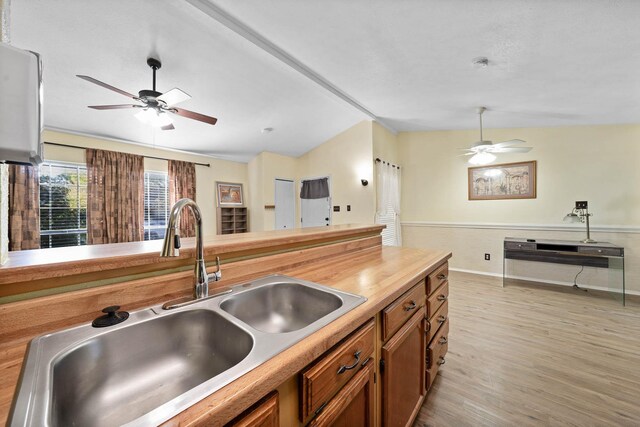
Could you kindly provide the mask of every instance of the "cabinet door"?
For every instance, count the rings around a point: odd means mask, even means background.
[[[383,425],[390,427],[405,426],[410,425],[416,416],[424,399],[425,393],[425,334],[423,321],[425,313],[424,308],[419,311],[383,346],[381,355],[384,362],[382,373],[382,395]]]
[[[318,427],[368,427],[373,426],[374,421],[374,359],[370,357],[363,368],[353,377],[323,409],[317,417],[312,420],[309,426]]]
[[[278,393],[275,391],[268,395],[255,405],[226,425],[226,427],[279,427],[279,408]]]

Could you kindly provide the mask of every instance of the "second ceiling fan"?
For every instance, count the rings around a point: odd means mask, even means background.
[[[175,129],[169,113],[175,114],[183,117],[203,122],[214,126],[218,120],[216,118],[181,108],[175,107],[175,105],[191,98],[191,96],[177,88],[172,89],[164,93],[156,91],[156,71],[161,68],[161,62],[154,58],[148,58],[147,63],[153,70],[152,90],[140,90],[137,96],[86,75],[76,75],[80,78],[140,102],[141,104],[94,105],[88,107],[97,110],[128,109],[137,109],[141,110],[135,116],[141,121],[150,125],[159,127],[163,130],[170,130]]]
[[[474,143],[468,149],[461,149],[468,151],[462,156],[471,156],[468,161],[470,163],[476,165],[482,165],[490,163],[496,159],[496,154],[505,153],[527,153],[533,148],[529,147],[512,147],[515,145],[525,143],[525,141],[518,139],[514,139],[506,141],[494,143],[489,140],[484,140],[483,135],[483,123],[482,119],[483,113],[487,110],[486,107],[478,107],[477,111],[479,116],[480,130],[480,140]]]

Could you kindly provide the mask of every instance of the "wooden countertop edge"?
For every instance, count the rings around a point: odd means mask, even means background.
[[[400,275],[394,275],[380,282],[380,287],[389,290],[384,296],[369,299],[363,304],[266,362],[164,423],[162,427],[177,426],[217,426],[229,421],[287,380],[340,341],[433,271],[441,264],[451,258],[452,253],[444,251],[431,252],[436,260],[426,265],[421,261],[415,261],[415,267]],[[282,274],[289,274],[286,270]]]
[[[8,262],[0,268],[0,285],[24,281],[24,274],[28,273],[32,279],[60,277],[122,268],[123,262],[129,267],[157,264],[160,268],[164,261],[159,255],[162,241],[152,242],[147,241],[105,245],[47,249],[10,253]],[[271,231],[209,237],[204,239],[205,258],[228,253],[321,241],[335,240],[373,233],[380,233],[384,225],[374,225],[348,224],[348,225],[291,230],[291,232]],[[184,238],[180,256],[171,260],[190,260],[194,257],[195,238]],[[70,260],[58,261],[63,252],[70,253]],[[49,261],[43,251],[56,251]]]

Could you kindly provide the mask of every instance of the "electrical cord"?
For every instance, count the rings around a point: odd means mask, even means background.
[[[573,286],[575,289],[582,290],[586,292],[588,292],[588,289],[580,288],[577,284],[577,280],[578,276],[582,273],[584,269],[584,265],[582,265],[580,271],[576,274],[574,278],[574,282]]]

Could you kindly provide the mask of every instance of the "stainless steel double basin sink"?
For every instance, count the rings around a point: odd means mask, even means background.
[[[171,310],[163,310],[160,306],[133,312],[125,322],[104,329],[85,325],[36,338],[30,344],[9,422],[10,426],[148,426],[162,423],[366,301],[363,297],[339,291],[317,284],[281,275],[274,275],[233,287],[230,293]]]

